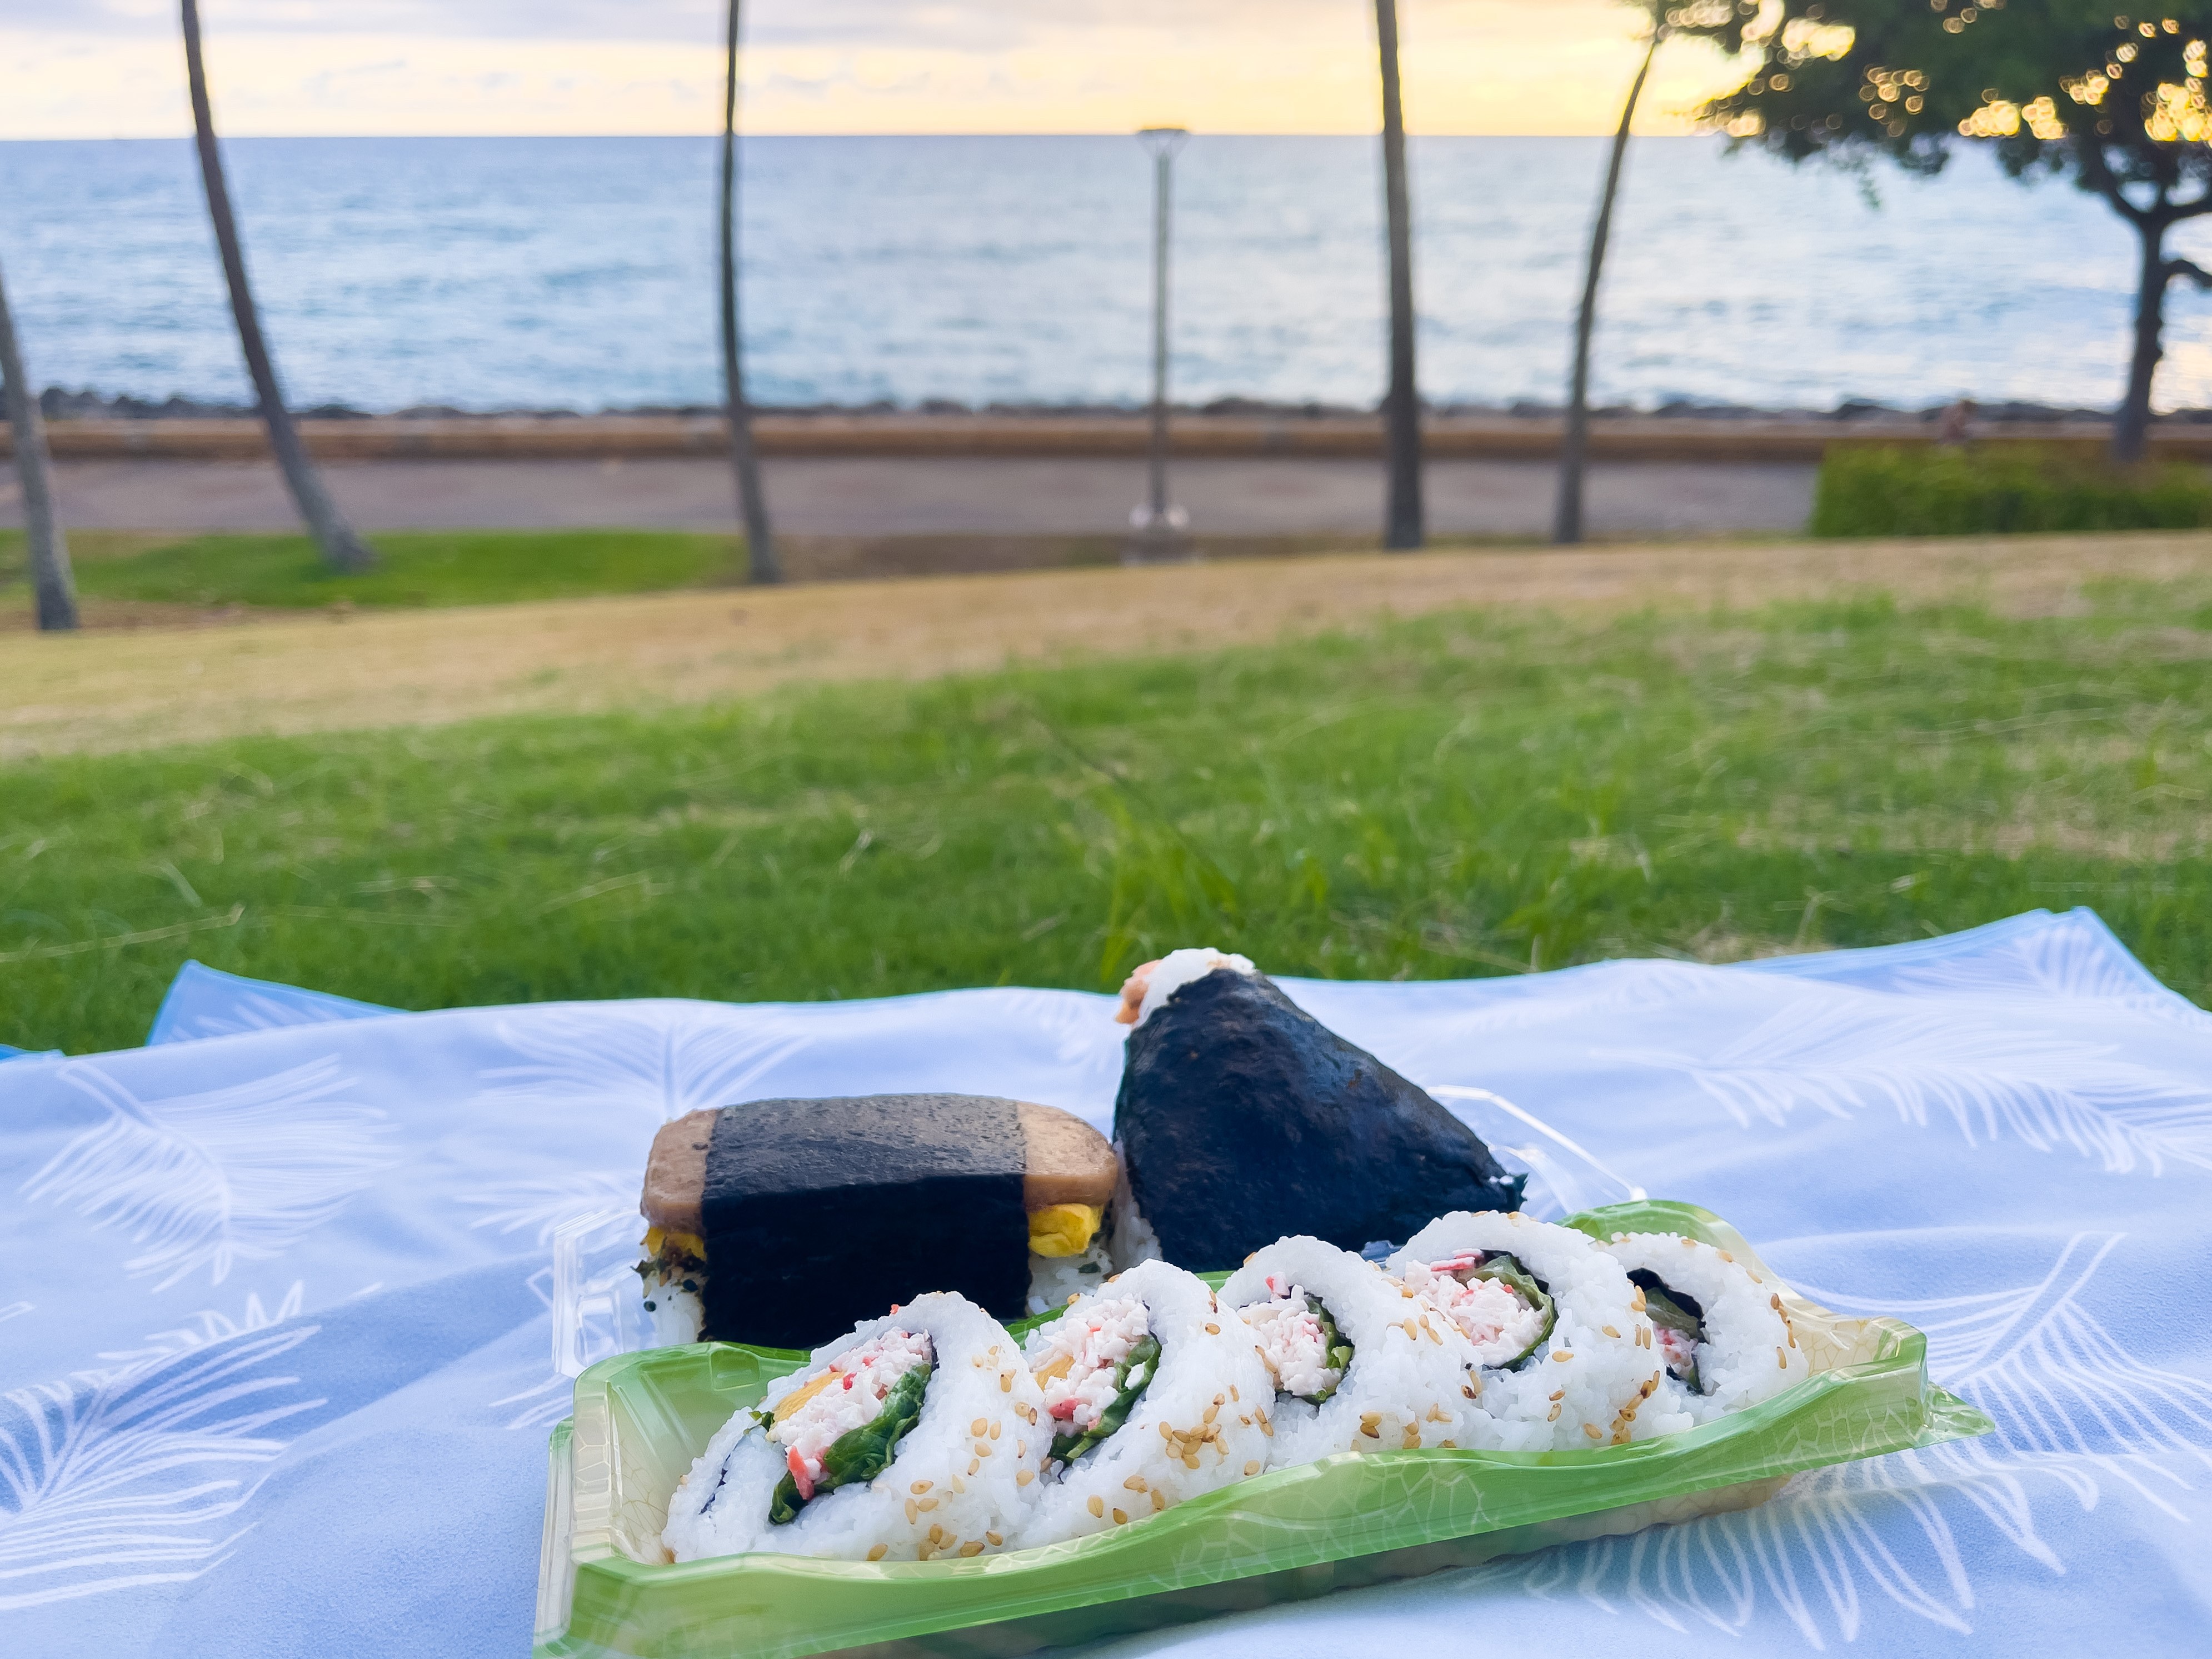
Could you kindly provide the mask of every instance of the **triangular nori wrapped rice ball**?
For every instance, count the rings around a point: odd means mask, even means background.
[[[1441,1212],[1516,1209],[1524,1177],[1507,1174],[1479,1137],[1422,1091],[1299,1009],[1262,975],[1224,966],[1182,984],[1141,1019],[1129,1036],[1114,1123],[1133,1200],[1170,1261],[1195,1271],[1234,1267],[1250,1253],[1287,1236],[1308,1234],[1356,1252],[1374,1241],[1404,1241]]]

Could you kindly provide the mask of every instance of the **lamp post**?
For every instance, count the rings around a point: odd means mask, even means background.
[[[1170,246],[1173,159],[1190,135],[1182,127],[1152,127],[1137,134],[1154,160],[1153,336],[1152,391],[1148,464],[1148,501],[1132,511],[1131,520],[1134,533],[1125,546],[1124,562],[1146,562],[1188,556],[1188,513],[1169,502],[1167,481],[1169,346]]]

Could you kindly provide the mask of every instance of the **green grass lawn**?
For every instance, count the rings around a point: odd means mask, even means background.
[[[135,532],[76,530],[69,536],[77,591],[91,599],[187,605],[198,608],[450,607],[729,586],[747,574],[742,538],[732,535],[640,529],[380,531],[371,537],[382,563],[361,577],[331,574],[306,535],[224,532],[182,537]],[[903,576],[933,572],[1116,564],[1122,538],[1113,534],[986,535],[929,533],[866,537],[786,536],[780,540],[787,574],[794,581]],[[1373,548],[1374,538],[1328,535],[1202,536],[1197,544],[1214,560]],[[31,607],[23,532],[0,529],[0,611]],[[1437,548],[1534,544],[1528,537],[1443,536],[1431,543]]]
[[[540,720],[27,763],[0,773],[0,1040],[79,1050],[135,1042],[183,958],[413,1008],[558,997],[847,998],[1003,981],[1105,988],[1139,958],[1182,942],[1234,946],[1279,972],[1364,977],[1486,975],[1637,953],[1707,958],[1913,939],[2043,906],[2093,905],[2170,985],[2212,1001],[2212,591],[2186,583],[2098,586],[2087,614],[2021,622],[1963,607],[1900,611],[1882,598],[1734,614],[1666,612],[1575,621],[1529,613],[1450,614],[1297,645],[898,685],[805,689],[719,709]]]
[[[202,607],[447,606],[660,591],[742,580],[742,543],[734,537],[672,531],[593,530],[381,531],[372,538],[381,562],[374,572],[348,577],[327,570],[310,538],[300,534],[209,534],[139,548],[145,539],[82,532],[72,540],[82,547],[73,562],[77,590],[89,598],[187,604]],[[0,603],[19,592],[27,581],[21,532],[0,532]],[[127,551],[103,552],[108,542],[119,542]]]

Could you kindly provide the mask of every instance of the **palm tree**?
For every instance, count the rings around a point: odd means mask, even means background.
[[[41,411],[25,368],[5,293],[4,282],[0,282],[0,381],[4,381],[5,408],[21,491],[38,627],[48,632],[76,629],[78,619],[67,544],[54,510],[50,463]]]
[[[1385,404],[1389,478],[1384,544],[1389,550],[1419,549],[1425,540],[1420,428],[1416,376],[1410,214],[1401,88],[1396,0],[1376,0],[1382,94],[1384,171],[1389,260],[1390,374]]]
[[[737,255],[738,183],[736,116],[739,69],[740,0],[730,0],[727,20],[727,68],[719,187],[720,339],[731,450],[739,510],[747,544],[750,581],[760,585],[781,582],[783,574],[773,538],[742,376]]]
[[[1553,541],[1560,544],[1580,544],[1583,536],[1583,486],[1588,435],[1588,397],[1590,357],[1601,269],[1608,241],[1612,212],[1623,172],[1632,120],[1658,49],[1667,33],[1663,10],[1655,4],[1648,46],[1626,98],[1613,143],[1586,264],[1585,281],[1577,319],[1570,396],[1563,440]]]
[[[328,494],[306,453],[283,398],[275,370],[258,319],[214,131],[204,65],[197,0],[182,0],[182,21],[201,172],[240,343],[273,453],[296,505],[330,567],[349,574],[373,568],[377,560],[374,550],[355,532]]]

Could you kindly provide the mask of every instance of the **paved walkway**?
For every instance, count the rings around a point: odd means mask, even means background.
[[[793,534],[837,537],[1118,534],[1145,490],[1142,462],[1123,459],[792,458],[767,462],[768,490],[779,527]],[[733,519],[728,470],[717,459],[379,461],[326,464],[324,472],[341,504],[363,529],[625,526],[725,529]],[[1592,534],[1612,537],[1797,532],[1808,519],[1816,467],[1801,464],[1616,462],[1591,468],[1587,518]],[[119,460],[58,462],[59,501],[67,523],[86,528],[167,531],[289,529],[297,522],[274,467],[264,463]],[[1190,511],[1193,532],[1228,536],[1375,535],[1382,520],[1383,483],[1380,464],[1358,459],[1180,461],[1172,473],[1174,497]],[[1438,535],[1540,536],[1548,531],[1556,473],[1547,462],[1451,460],[1432,463],[1426,472],[1430,526]],[[0,526],[21,524],[20,501],[11,471],[0,477]]]

